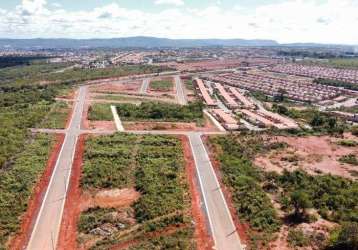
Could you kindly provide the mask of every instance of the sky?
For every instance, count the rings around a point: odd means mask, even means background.
[[[272,39],[281,43],[308,42],[358,45],[358,0],[213,0],[52,0],[0,0],[0,38],[105,38],[139,36],[150,36],[172,38],[232,38],[255,39]]]

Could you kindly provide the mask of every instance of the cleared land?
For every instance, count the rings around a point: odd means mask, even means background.
[[[340,161],[342,157],[350,155],[358,155],[358,146],[353,143],[349,143],[349,141],[355,141],[354,137],[346,135],[346,139],[341,139],[333,137],[327,136],[290,137],[284,137],[280,136],[271,139],[272,143],[282,143],[285,147],[258,156],[255,160],[256,164],[266,171],[274,171],[281,173],[285,170],[291,171],[299,169],[303,169],[311,174],[318,174],[322,173],[336,175],[348,178],[354,178],[357,176],[358,172],[355,165],[345,164]]]
[[[79,242],[81,246],[94,249],[106,249],[112,246],[120,246],[124,249],[153,249],[158,248],[195,249],[195,242],[193,238],[193,228],[191,224],[190,205],[190,195],[185,175],[183,156],[180,140],[173,137],[155,136],[142,136],[118,134],[112,136],[98,137],[91,137],[86,143],[86,147],[81,185],[83,192],[81,203],[82,212],[78,222]]]
[[[136,81],[135,82],[131,82],[113,81],[114,82],[105,83],[93,86],[90,89],[91,92],[106,93],[138,93],[140,86],[141,83]]]

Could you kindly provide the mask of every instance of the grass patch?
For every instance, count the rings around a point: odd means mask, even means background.
[[[0,172],[0,248],[2,248],[9,237],[15,234],[19,229],[21,215],[26,211],[28,202],[34,188],[45,168],[50,152],[55,140],[52,136],[42,134],[38,134],[31,143],[26,145],[24,151],[19,154],[14,161],[8,168],[4,169]]]
[[[150,84],[150,88],[156,91],[163,91],[167,92],[172,90],[173,88],[173,81],[170,79],[166,80],[161,80],[151,81]]]

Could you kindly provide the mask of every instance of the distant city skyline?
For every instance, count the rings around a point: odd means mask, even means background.
[[[194,39],[213,38],[271,39],[283,43],[305,42],[358,45],[358,0],[293,0],[289,1],[277,0],[259,0],[255,1],[245,0],[210,0],[206,1],[194,0],[85,0],[0,0],[0,14],[2,20],[0,24],[0,38],[110,38],[136,36],[149,36],[171,38],[190,38]]]

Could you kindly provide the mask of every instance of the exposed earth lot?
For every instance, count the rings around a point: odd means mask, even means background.
[[[162,136],[141,136],[121,134],[117,134],[112,136],[90,137],[86,140],[79,194],[79,202],[67,200],[66,206],[71,206],[68,202],[77,202],[73,205],[73,210],[79,212],[80,216],[73,214],[69,217],[77,218],[77,234],[73,229],[74,220],[69,219],[66,226],[66,216],[61,228],[71,228],[71,233],[66,230],[61,230],[61,234],[66,236],[63,241],[70,240],[74,245],[73,235],[77,235],[77,241],[81,249],[106,249],[110,248],[119,249],[149,249],[170,247],[184,249],[195,249],[196,244],[203,246],[210,243],[197,242],[196,238],[200,237],[192,223],[194,211],[191,206],[198,206],[198,202],[191,204],[192,187],[189,189],[188,171],[181,148],[182,144],[180,140],[174,137]],[[200,219],[197,211],[193,220]]]
[[[138,93],[141,85],[141,81],[128,82],[116,81],[118,82],[114,81],[113,82],[105,83],[97,85],[90,87],[90,91],[92,92],[105,93]]]
[[[339,142],[346,140],[358,141],[356,137],[346,134],[345,139],[326,136],[289,137],[278,136],[271,139],[271,143],[286,143],[287,147],[269,152],[262,155],[257,156],[254,163],[266,171],[275,171],[279,173],[282,173],[284,169],[291,171],[298,169],[303,169],[310,174],[318,174],[320,173],[336,175],[348,178],[357,178],[357,166],[342,163],[338,160],[343,156],[352,154],[354,155],[358,155],[358,146],[353,146],[349,147],[340,145]]]

